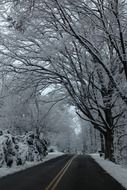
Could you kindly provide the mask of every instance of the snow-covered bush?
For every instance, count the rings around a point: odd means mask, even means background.
[[[55,146],[51,146],[48,148],[48,152],[57,152],[58,150],[59,149]]]
[[[26,143],[28,147],[27,158],[28,161],[38,161],[42,160],[45,155],[46,157],[47,148],[47,144],[45,140],[41,138],[36,134],[32,132],[30,132],[26,134],[25,137],[25,143]]]
[[[15,154],[16,158],[16,165],[22,165],[26,162],[27,158],[28,147],[27,144],[25,144],[23,140],[23,136],[16,136],[15,139],[15,146],[16,156]]]
[[[3,133],[1,131],[0,135],[1,133],[0,138],[0,165],[1,167],[4,163],[5,164],[9,167],[11,167],[15,159],[15,148],[13,140],[13,137],[9,132],[8,130],[7,132]]]
[[[4,153],[2,144],[3,140],[3,133],[4,132],[0,131],[0,168],[4,163]]]
[[[42,138],[41,138],[33,132],[27,132],[25,135],[21,136],[13,136],[8,132],[4,132],[0,131],[0,167],[2,167],[4,165],[10,167],[14,164],[18,165],[22,165],[27,161],[42,161],[43,157],[46,156],[47,152],[47,141]]]

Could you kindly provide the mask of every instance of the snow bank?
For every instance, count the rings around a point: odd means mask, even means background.
[[[65,153],[57,152],[53,152],[55,153],[50,153],[42,160],[44,161],[38,162],[27,162],[23,165],[19,166],[14,166],[10,168],[6,167],[4,167],[0,168],[0,178],[7,175],[18,172],[19,171],[24,170],[31,167],[38,165],[45,162],[49,160],[63,155]]]
[[[99,154],[91,154],[90,156],[106,171],[124,187],[127,189],[127,169],[122,167],[121,165],[118,165],[108,160],[104,160],[103,158],[100,158]]]

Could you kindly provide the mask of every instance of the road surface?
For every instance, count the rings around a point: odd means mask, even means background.
[[[56,158],[39,165],[11,175],[4,177],[0,179],[0,190],[125,190],[123,187],[104,171],[90,156],[86,156],[80,155],[76,156],[70,155],[64,155]]]

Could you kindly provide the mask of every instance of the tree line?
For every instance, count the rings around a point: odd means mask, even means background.
[[[126,26],[126,0],[78,0],[28,0],[25,2],[18,0],[13,1],[12,0],[1,1],[1,11],[2,15],[1,22],[1,26],[2,30],[0,39],[1,45],[0,49],[1,63],[1,74],[13,80],[22,82],[21,90],[33,86],[39,92],[53,84],[59,91],[59,97],[62,90],[69,103],[77,108],[77,113],[82,119],[90,122],[94,128],[100,132],[102,141],[102,148],[105,154],[105,158],[115,161],[115,148],[114,139],[122,133],[125,133],[126,125],[126,117],[127,100],[126,91],[127,87],[126,78],[127,80],[126,37],[127,33]]]

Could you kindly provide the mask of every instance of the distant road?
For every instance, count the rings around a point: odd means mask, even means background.
[[[58,157],[39,165],[11,175],[4,177],[0,179],[0,190],[125,190],[123,187],[104,171],[91,157],[87,156],[80,155],[76,156],[70,155],[64,155],[59,157]]]

